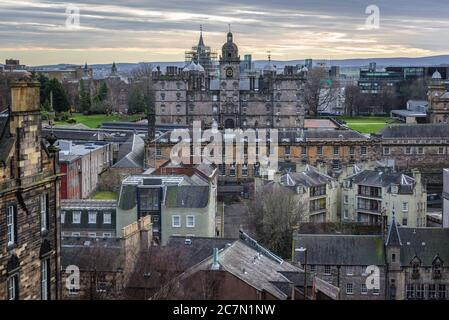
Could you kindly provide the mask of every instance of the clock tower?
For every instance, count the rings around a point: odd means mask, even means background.
[[[233,41],[233,35],[230,30],[227,35],[227,40],[222,49],[222,54],[220,58],[220,104],[221,124],[226,128],[234,128],[240,126],[240,121],[239,117],[240,111],[240,98],[239,94],[240,82],[240,58],[237,45]]]

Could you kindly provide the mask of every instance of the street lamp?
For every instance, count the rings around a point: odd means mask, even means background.
[[[301,247],[294,250],[297,252],[303,252],[304,254],[304,300],[308,299],[307,298],[307,249],[303,247]]]

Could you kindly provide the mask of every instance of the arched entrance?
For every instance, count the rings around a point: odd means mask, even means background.
[[[233,119],[227,119],[225,122],[225,129],[234,129],[235,127],[235,123]]]

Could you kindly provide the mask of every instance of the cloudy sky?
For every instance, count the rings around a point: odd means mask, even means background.
[[[205,43],[218,51],[225,40],[229,22],[241,54],[252,53],[255,59],[265,59],[269,50],[275,60],[291,60],[312,57],[316,59],[332,59],[370,57],[412,57],[445,54],[449,54],[449,4],[447,0],[282,0],[271,1],[229,0],[224,1],[214,0],[89,0],[77,1],[41,0],[0,0],[0,61],[11,57],[18,58],[28,65],[63,63],[97,63],[155,61],[176,61],[183,60],[184,51],[196,43],[199,35],[199,25],[203,24]],[[370,5],[377,5],[380,10],[380,29],[366,28],[366,8]],[[66,28],[67,9],[75,5],[80,11],[80,28]]]

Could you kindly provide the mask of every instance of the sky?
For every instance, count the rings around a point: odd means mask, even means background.
[[[65,63],[84,64],[123,62],[183,61],[185,51],[198,42],[200,24],[204,27],[203,35],[206,44],[219,53],[230,24],[241,55],[251,53],[254,59],[266,59],[269,51],[273,60],[292,60],[309,58],[330,60],[352,58],[399,57],[414,57],[449,54],[449,2],[445,0],[286,0],[269,1],[229,0],[225,1],[211,0],[107,0],[62,1],[54,0],[0,0],[0,61],[9,58],[16,58],[26,65],[36,65]],[[371,17],[373,11],[365,12],[370,4],[379,7],[379,28],[373,28]],[[69,14],[79,12],[79,26],[72,24],[78,20]]]

